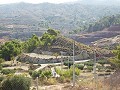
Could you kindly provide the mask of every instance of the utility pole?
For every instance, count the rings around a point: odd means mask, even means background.
[[[75,54],[75,41],[73,41],[73,88],[75,85],[75,56],[74,58]]]
[[[38,87],[38,77],[36,78],[37,86],[37,90],[39,90]]]
[[[69,69],[69,56],[68,58],[68,71]]]

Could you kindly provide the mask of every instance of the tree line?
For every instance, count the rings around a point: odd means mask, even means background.
[[[0,46],[0,58],[4,58],[3,59],[8,61],[10,60],[13,60],[14,58],[15,57],[23,52],[29,53],[33,51],[33,50],[39,46],[39,47],[43,47],[52,45],[52,43],[56,38],[57,36],[60,32],[56,30],[51,29],[47,29],[49,30],[43,34],[40,38],[34,34],[33,33],[32,37],[27,40],[28,41],[22,42],[18,40],[14,40],[7,42],[4,44]]]

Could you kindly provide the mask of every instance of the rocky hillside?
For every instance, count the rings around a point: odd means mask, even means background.
[[[100,31],[93,32],[89,33],[81,34],[74,37],[73,37],[76,41],[86,44],[93,44],[91,43],[101,39],[114,37],[118,35],[120,35],[120,25],[115,25],[113,26],[108,27],[110,28],[106,28]]]
[[[111,38],[107,38],[101,39],[97,41],[93,42],[93,44],[97,45],[97,46],[105,48],[106,46],[108,47],[106,48],[113,49],[120,44],[120,35],[118,35],[116,36]]]
[[[52,54],[57,53],[61,55],[71,55],[72,57],[73,53],[73,44],[74,40],[64,37],[60,35],[60,36],[57,37],[55,41],[54,41],[50,47],[47,47],[47,50],[45,46],[45,49],[38,47],[38,48],[34,50],[34,53],[48,54]],[[94,49],[95,49],[92,45],[92,47],[90,47],[81,43],[75,41],[75,56],[79,56],[81,59],[85,59],[92,58],[94,57],[93,52],[94,54]],[[96,51],[99,55],[110,56],[113,54],[108,50],[104,49],[97,48],[96,47]]]

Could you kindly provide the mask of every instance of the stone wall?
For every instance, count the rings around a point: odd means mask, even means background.
[[[27,62],[36,64],[40,64],[51,63],[60,63],[62,59],[65,60],[65,58],[68,58],[66,57],[53,58],[46,58],[48,59],[44,58],[36,57],[32,57],[29,55],[23,54],[19,56],[17,60],[21,62]],[[54,57],[55,57],[55,56],[54,55]]]

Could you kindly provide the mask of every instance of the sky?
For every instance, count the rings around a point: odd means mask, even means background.
[[[56,4],[61,3],[69,2],[78,1],[76,0],[0,0],[0,4],[4,4],[15,3],[24,2],[37,4],[38,3],[48,2],[51,3],[58,3]]]

